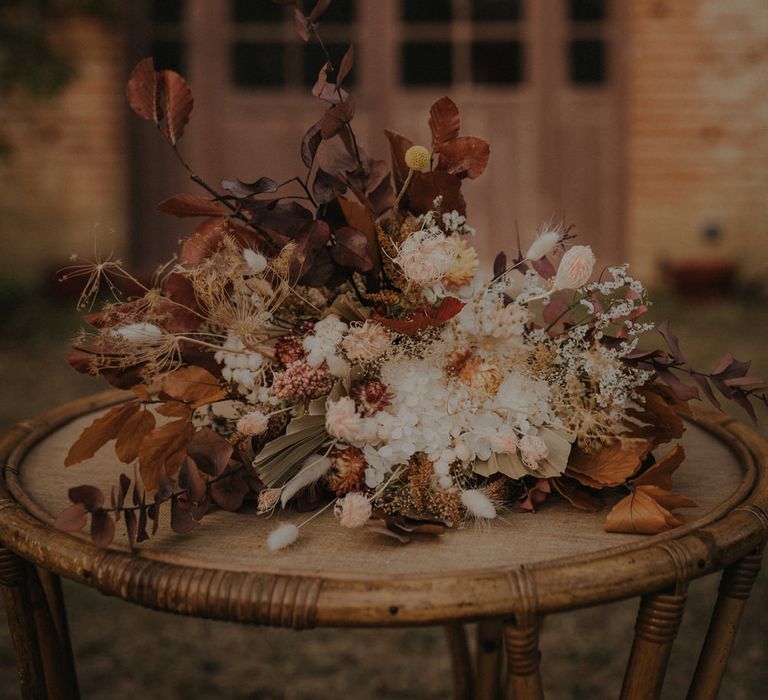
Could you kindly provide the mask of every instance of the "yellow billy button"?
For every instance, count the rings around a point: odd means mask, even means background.
[[[409,169],[419,172],[426,172],[430,170],[430,164],[431,158],[428,149],[419,145],[409,147],[405,154],[405,162]]]

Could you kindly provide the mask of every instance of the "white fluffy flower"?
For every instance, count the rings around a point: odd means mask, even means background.
[[[270,550],[275,551],[285,548],[291,545],[298,539],[299,533],[299,528],[294,524],[290,523],[286,523],[279,526],[270,533],[267,539],[267,545]]]
[[[372,511],[372,507],[368,498],[361,494],[357,493],[349,493],[344,498],[337,501],[334,507],[334,513],[339,519],[341,526],[349,528],[355,528],[363,526],[370,518]]]
[[[590,246],[577,245],[572,247],[563,255],[555,277],[553,287],[557,290],[578,289],[587,283],[592,273],[596,259]]]
[[[369,320],[360,325],[350,327],[342,342],[341,347],[348,358],[354,362],[371,362],[382,356],[390,346],[391,336],[388,330],[380,324],[374,321]]]
[[[342,376],[348,368],[343,363],[343,359],[337,353],[337,348],[342,341],[344,333],[347,329],[347,325],[336,316],[332,314],[314,324],[314,333],[303,338],[302,345],[306,353],[306,362],[313,367],[318,367],[324,362],[328,363],[329,369],[334,376]]]
[[[497,514],[494,505],[485,493],[477,489],[467,490],[461,492],[461,502],[470,514],[478,518],[487,519],[491,519],[495,518]]]
[[[335,401],[328,401],[326,407],[326,430],[332,436],[341,440],[354,444],[364,439],[366,435],[366,424],[362,416],[357,412],[354,400],[349,397],[343,397]]]
[[[400,247],[395,262],[399,265],[408,281],[421,286],[429,286],[441,281],[450,267],[453,255],[444,235],[440,233],[436,234],[423,230],[419,230],[409,235]]]
[[[533,435],[524,435],[519,442],[519,447],[522,459],[526,466],[534,469],[538,466],[539,462],[545,459],[548,455],[548,448],[545,442],[540,437]]]
[[[267,430],[269,419],[263,412],[257,410],[249,413],[241,417],[237,422],[236,427],[238,431],[244,435],[251,436],[255,436],[263,434]]]
[[[518,440],[517,435],[513,429],[507,426],[503,426],[496,434],[491,437],[491,446],[495,452],[515,454],[518,446]]]
[[[261,354],[246,349],[242,341],[233,333],[229,332],[226,340],[222,346],[222,349],[214,354],[214,358],[222,367],[222,375],[225,380],[237,384],[239,390],[243,395],[256,390],[261,373],[261,369],[264,359]]]
[[[532,261],[537,261],[552,252],[561,240],[561,234],[557,231],[545,229],[539,233],[537,237],[532,243],[525,255],[525,258]]]
[[[151,343],[166,334],[162,329],[152,323],[139,322],[126,325],[113,330],[112,332],[127,341],[133,343]]]
[[[243,249],[243,256],[248,266],[257,274],[263,272],[267,267],[267,259],[261,254],[251,249]]]

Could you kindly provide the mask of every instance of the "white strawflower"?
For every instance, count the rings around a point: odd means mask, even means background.
[[[590,246],[577,245],[572,247],[563,255],[554,280],[554,290],[578,289],[587,283],[592,273],[596,259]]]
[[[488,519],[494,519],[497,514],[494,505],[485,493],[477,489],[466,490],[461,493],[461,501],[469,513],[477,518]]]
[[[267,541],[267,545],[270,550],[275,551],[285,548],[291,545],[298,539],[299,533],[299,528],[294,524],[290,523],[286,523],[279,526],[269,534]]]
[[[350,327],[341,345],[344,352],[349,359],[354,362],[371,362],[382,356],[390,346],[391,336],[388,330],[377,322],[369,320],[360,325]]]
[[[268,429],[268,417],[262,412],[257,410],[249,413],[241,417],[237,422],[236,427],[238,431],[244,435],[251,436],[255,436],[263,434]]]
[[[126,325],[113,330],[112,333],[118,335],[128,342],[135,343],[149,343],[163,336],[165,333],[162,329],[152,323],[139,322]]]
[[[410,234],[402,244],[395,259],[395,263],[399,265],[408,281],[421,286],[428,286],[440,281],[445,275],[452,261],[453,253],[443,233],[434,234],[424,230],[420,230]]]
[[[525,258],[532,261],[537,261],[552,252],[561,240],[561,235],[558,231],[546,229],[540,232],[527,251]]]
[[[357,493],[349,493],[344,498],[337,501],[334,507],[334,513],[339,519],[341,526],[349,528],[355,528],[363,526],[370,518],[372,511],[372,507],[370,501],[364,495]]]
[[[326,430],[333,437],[352,443],[359,442],[363,436],[365,424],[362,417],[357,412],[354,400],[349,397],[343,397],[336,401],[328,401],[326,408]]]
[[[267,267],[267,259],[261,254],[251,249],[243,249],[243,256],[248,266],[257,274],[263,272]]]
[[[538,465],[540,461],[545,459],[548,455],[548,448],[546,444],[540,437],[532,435],[524,435],[519,442],[519,447],[522,459],[526,466],[535,469]]]
[[[499,429],[499,431],[491,437],[491,445],[494,451],[502,453],[516,453],[518,445],[518,439],[516,433],[512,428],[506,426]]]

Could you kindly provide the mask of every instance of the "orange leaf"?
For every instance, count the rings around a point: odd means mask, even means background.
[[[443,171],[463,177],[476,178],[484,171],[488,163],[490,154],[490,147],[488,143],[481,139],[474,137],[458,137],[442,145],[440,152],[440,158],[437,170]]]
[[[146,436],[141,445],[138,457],[140,465],[140,473],[146,489],[150,491],[157,489],[159,485],[160,475],[163,471],[169,476],[173,476],[180,466],[186,454],[186,448],[194,433],[194,427],[188,420],[182,419],[158,427]]]
[[[161,415],[169,417],[184,418],[189,418],[192,409],[185,403],[178,401],[168,401],[157,406],[155,409]]]
[[[588,489],[583,486],[576,480],[566,477],[549,478],[549,482],[557,493],[567,500],[575,508],[589,512],[596,512],[602,509],[603,503]]]
[[[633,489],[632,493],[617,503],[607,516],[604,526],[605,531],[635,534],[655,534],[669,530],[682,525],[685,521],[684,517],[671,512],[669,508],[684,507],[691,507],[695,505],[692,501],[654,486],[640,486]]]
[[[657,384],[649,384],[638,391],[645,400],[639,408],[632,408],[627,411],[628,415],[644,424],[628,423],[629,434],[634,437],[652,439],[654,446],[682,437],[684,431],[684,423],[674,408],[688,407],[674,397],[664,386]]]
[[[634,486],[647,485],[654,485],[666,489],[672,489],[672,475],[685,458],[684,448],[680,445],[676,445],[663,457],[634,481]]]
[[[129,78],[126,89],[126,94],[129,104],[136,114],[146,120],[152,120],[157,124],[160,120],[160,115],[158,107],[158,85],[157,76],[152,58],[146,58],[139,62],[133,70]]]
[[[117,406],[95,420],[86,428],[72,445],[65,459],[65,466],[70,466],[83,461],[91,457],[105,444],[116,437],[127,419],[139,410],[140,405],[138,401],[132,401]]]
[[[224,216],[227,212],[220,203],[207,198],[183,194],[180,194],[164,200],[155,206],[157,210],[166,213],[179,217],[210,216]]]
[[[174,371],[163,378],[160,385],[162,393],[171,398],[190,403],[194,408],[226,398],[226,392],[221,386],[217,378],[204,368],[197,366],[187,366]]]
[[[454,139],[458,136],[460,127],[460,117],[458,107],[449,97],[445,96],[435,102],[430,109],[429,125],[432,133],[432,148],[434,152],[439,152],[444,144]]]
[[[597,488],[609,487],[621,485],[638,471],[642,461],[651,449],[650,441],[642,439],[626,439],[614,441],[595,453],[584,453],[576,447],[572,449],[566,474],[586,486]]]
[[[143,440],[155,427],[155,419],[152,413],[146,409],[132,415],[125,421],[118,434],[115,446],[116,455],[123,463],[130,463],[137,459],[139,448]]]
[[[182,76],[172,70],[163,70],[159,74],[165,89],[166,101],[166,124],[165,133],[174,146],[182,136],[192,110],[194,102],[190,87]]]

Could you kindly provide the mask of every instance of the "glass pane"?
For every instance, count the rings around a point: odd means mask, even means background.
[[[232,0],[231,10],[232,18],[235,22],[247,23],[252,22],[278,22],[282,21],[285,15],[285,8],[268,0]]]
[[[356,18],[356,5],[355,0],[333,0],[329,8],[321,17],[319,21],[325,23],[352,23]],[[306,6],[311,9],[311,3]]]
[[[150,17],[152,22],[160,24],[165,24],[178,23],[182,21],[183,15],[184,4],[183,0],[152,0],[150,7]]]
[[[275,86],[282,85],[285,79],[284,68],[284,45],[277,43],[251,43],[242,42],[232,45],[232,80],[237,86],[248,87]]]
[[[472,19],[476,21],[517,21],[521,19],[522,11],[521,0],[472,0]]]
[[[180,41],[166,40],[156,40],[151,43],[150,49],[151,55],[154,60],[154,65],[157,70],[170,69],[182,74],[185,72],[185,51],[184,46]]]
[[[519,83],[523,81],[523,52],[521,42],[517,41],[496,42],[484,41],[477,41],[472,44],[471,50],[472,60],[472,76],[473,82],[483,84],[502,84]]]
[[[302,44],[303,54],[302,60],[303,64],[303,83],[308,86],[314,85],[319,71],[325,62],[325,56],[317,42],[308,44]],[[327,43],[326,46],[337,71],[341,61],[350,44],[338,43]],[[345,79],[343,84],[348,87],[353,85],[355,81],[355,65],[352,69]],[[355,64],[359,61],[359,47],[355,45]],[[335,77],[330,73],[329,82],[335,82]]]
[[[414,42],[408,42],[403,45],[401,51],[401,81],[407,85],[450,85],[452,81],[452,53],[451,44],[447,42],[428,43]]]
[[[603,40],[572,40],[569,44],[569,70],[571,82],[579,84],[598,84],[605,81],[607,72],[606,59],[606,46]]]
[[[599,21],[605,19],[606,15],[606,4],[605,0],[569,0],[569,16],[572,21],[580,22],[585,21]]]
[[[452,20],[452,0],[401,0],[401,16],[404,21],[411,22],[444,22]]]

